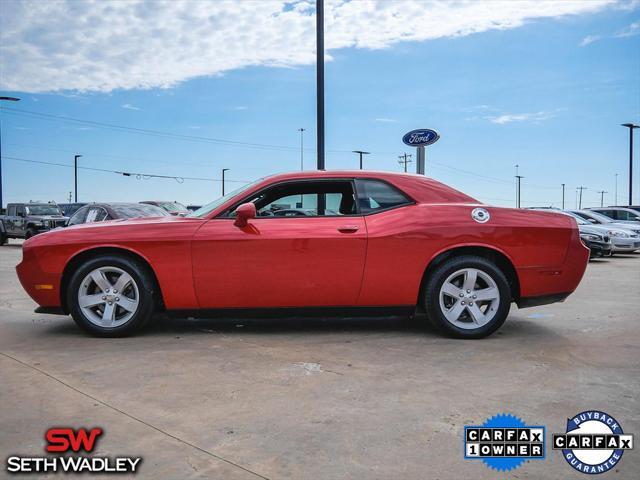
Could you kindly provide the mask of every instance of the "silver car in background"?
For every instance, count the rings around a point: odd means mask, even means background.
[[[560,212],[574,217],[578,223],[580,229],[583,230],[583,226],[589,226],[601,233],[609,236],[612,244],[612,253],[630,253],[640,249],[640,225],[636,229],[630,224],[621,224],[600,219],[596,222],[596,218],[590,217],[585,219],[586,214],[601,216],[590,211],[582,211],[566,210]]]

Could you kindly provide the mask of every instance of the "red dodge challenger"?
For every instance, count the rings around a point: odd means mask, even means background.
[[[447,335],[464,338],[482,338],[497,330],[506,320],[512,302],[524,307],[562,301],[577,288],[588,263],[589,251],[581,242],[577,225],[571,217],[554,213],[487,206],[437,181],[418,175],[355,171],[319,171],[275,175],[249,184],[184,217],[143,218],[78,225],[37,235],[23,244],[23,260],[16,268],[24,289],[40,306],[35,312],[70,314],[80,327],[97,336],[120,336],[132,333],[148,322],[156,310],[183,316],[258,315],[267,311],[296,315],[315,311],[340,315],[425,312],[432,323]]]

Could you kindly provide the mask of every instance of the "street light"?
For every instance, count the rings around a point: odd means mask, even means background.
[[[0,213],[2,210],[3,203],[2,196],[2,165],[1,142],[1,127],[0,129]],[[4,96],[0,96],[0,101],[11,101],[15,102],[20,101],[20,99],[16,97]]]
[[[632,195],[633,191],[632,190],[633,157],[633,130],[639,128],[640,126],[632,123],[626,123],[620,125],[629,128],[629,191],[628,204],[631,205],[633,204]]]
[[[225,172],[231,170],[228,168],[223,168],[222,171],[222,196],[226,195],[225,194]]]
[[[303,128],[299,128],[298,130],[300,133],[300,159],[301,171],[305,170],[304,169],[304,165],[303,146],[303,132],[306,130]]]
[[[81,155],[75,155],[74,158],[74,186],[75,196],[75,200],[76,204],[78,202],[77,189],[77,160],[83,156]]]
[[[369,152],[357,150],[352,152],[358,154],[359,154],[359,166],[360,170],[363,170],[363,155],[366,155],[371,153]]]

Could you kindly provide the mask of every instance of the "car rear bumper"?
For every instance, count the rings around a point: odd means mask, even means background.
[[[557,266],[518,268],[518,277],[520,285],[520,296],[516,301],[517,305],[523,307],[546,304],[564,300],[569,295],[577,288],[584,274],[588,263],[590,252],[581,241],[579,232],[576,228],[572,234],[563,263]]]

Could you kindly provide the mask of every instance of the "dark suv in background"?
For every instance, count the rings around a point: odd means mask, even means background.
[[[31,203],[8,203],[6,210],[6,215],[0,215],[0,244],[4,244],[10,238],[29,238],[39,233],[58,227],[64,227],[69,219],[63,215],[57,204],[51,203],[29,202]]]

